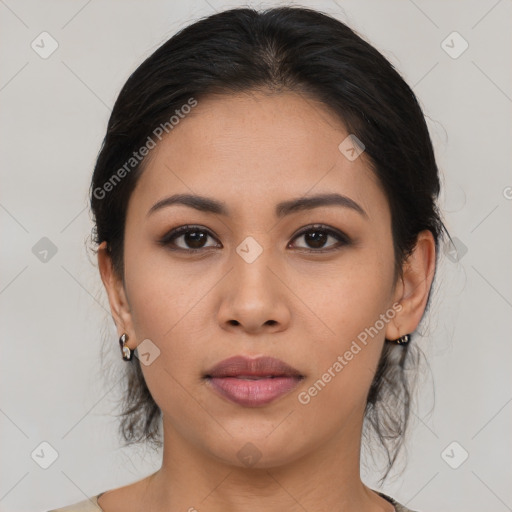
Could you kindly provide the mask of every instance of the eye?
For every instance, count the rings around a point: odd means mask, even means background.
[[[348,245],[350,241],[349,237],[340,231],[328,227],[323,225],[313,225],[305,228],[296,235],[293,240],[303,237],[306,244],[306,246],[299,246],[300,249],[305,249],[314,252],[325,252],[338,249],[341,246]],[[330,246],[325,247],[325,245],[330,237],[338,241],[338,244],[335,243]]]
[[[184,225],[186,226],[181,226],[167,233],[159,242],[162,245],[170,247],[173,250],[197,251],[204,248],[215,247],[210,245],[205,245],[208,237],[214,238],[210,231],[200,226],[196,226]],[[175,242],[180,239],[182,239],[180,243]]]
[[[297,248],[312,252],[325,252],[337,249],[350,243],[350,238],[342,232],[323,225],[313,225],[302,229],[299,233],[294,236],[293,241],[302,237],[307,245],[295,246]],[[185,225],[172,230],[163,237],[159,242],[162,245],[168,247],[172,250],[180,250],[192,252],[199,251],[206,248],[219,247],[219,245],[206,245],[208,238],[216,239],[210,231],[200,226]],[[335,243],[325,246],[329,238],[334,239]]]

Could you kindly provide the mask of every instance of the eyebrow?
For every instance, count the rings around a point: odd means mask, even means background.
[[[364,209],[357,203],[349,197],[335,193],[327,193],[313,196],[303,197],[285,201],[278,203],[275,208],[275,214],[278,219],[299,211],[309,210],[324,206],[339,206],[352,209],[364,217],[368,219],[368,215]],[[203,212],[229,216],[229,211],[224,203],[215,199],[203,196],[188,194],[176,194],[163,199],[159,201],[151,207],[147,214],[148,217],[155,212],[169,206],[176,205],[182,205],[190,207]]]

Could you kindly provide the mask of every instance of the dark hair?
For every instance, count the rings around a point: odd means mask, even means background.
[[[365,146],[364,154],[381,184],[390,205],[395,256],[395,275],[399,275],[404,261],[414,248],[420,230],[431,230],[438,250],[444,227],[435,202],[441,188],[433,148],[422,111],[413,92],[390,63],[372,46],[339,20],[313,9],[289,6],[258,11],[248,8],[231,9],[203,18],[181,30],[163,44],[133,72],[123,87],[115,103],[95,167],[90,190],[91,206],[96,225],[93,231],[95,244],[106,240],[116,274],[124,280],[123,251],[125,220],[128,201],[148,158],[132,163],[133,169],[125,168],[135,151],[144,146],[161,126],[172,129],[169,119],[192,99],[197,102],[211,94],[230,94],[257,90],[275,92],[293,91],[325,104]],[[385,479],[395,460],[401,446],[410,411],[412,382],[406,372],[408,364],[414,369],[418,359],[416,343],[400,346],[386,343],[367,398],[365,422],[371,425],[386,451],[387,463]],[[134,358],[127,371],[128,390],[125,398],[120,431],[126,442],[149,441],[161,447],[160,426],[161,412],[147,388],[138,359]]]

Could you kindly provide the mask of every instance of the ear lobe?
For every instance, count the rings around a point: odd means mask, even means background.
[[[386,329],[386,339],[396,339],[405,334],[412,333],[418,326],[424,313],[435,272],[436,260],[435,241],[432,233],[427,229],[418,234],[416,245],[412,252],[403,265],[403,275],[396,288],[395,299],[403,307]]]
[[[98,265],[102,281],[105,287],[108,296],[111,312],[120,337],[125,331],[130,339],[133,332],[132,325],[132,321],[129,304],[127,298],[123,283],[114,271],[111,257],[107,249],[106,242],[102,242],[98,248]]]

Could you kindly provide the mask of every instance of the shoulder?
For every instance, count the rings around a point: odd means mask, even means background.
[[[395,512],[416,512],[406,507],[398,502],[393,498],[381,492],[377,491],[374,491],[378,494],[383,498],[392,503],[395,508]]]
[[[102,493],[86,499],[57,509],[53,509],[46,512],[103,512],[99,505],[97,500]]]
[[[46,512],[103,512],[98,503],[98,499],[103,493],[98,494],[89,498],[61,508],[50,510]],[[396,512],[416,512],[406,507],[398,502],[393,498],[379,491],[375,491],[382,497],[394,505]]]
[[[98,502],[99,498],[106,494],[108,495],[106,501],[102,497],[102,506],[109,508],[126,509],[127,505],[138,499],[139,493],[143,489],[152,475],[124,486],[104,490],[98,494],[70,505],[46,511],[49,512],[105,512]],[[108,505],[109,500],[112,505]]]

